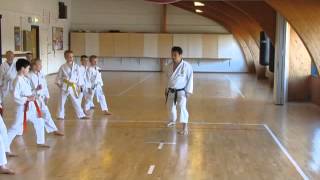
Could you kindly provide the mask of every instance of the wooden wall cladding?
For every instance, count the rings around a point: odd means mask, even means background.
[[[129,36],[129,56],[132,57],[143,57],[144,55],[144,34],[138,33],[130,33]]]
[[[114,57],[128,57],[130,56],[129,47],[129,33],[115,33],[113,34],[114,46]]]
[[[100,33],[100,44],[99,42],[100,46],[100,56],[109,57],[110,57],[114,56],[115,52],[115,44],[113,39],[113,37],[114,39],[113,34],[109,33]]]
[[[85,47],[86,49],[85,44],[86,44],[85,37],[85,33],[71,33],[70,36],[70,42],[71,40],[70,48],[74,53],[75,56],[80,56],[84,54],[85,54]]]
[[[204,57],[202,55],[202,36],[198,34],[192,34],[188,36],[188,58],[200,58]]]
[[[156,34],[144,34],[144,57],[149,57],[154,58],[158,57],[158,35]]]
[[[311,73],[311,58],[308,52],[303,43],[295,31],[291,28],[290,31],[290,39],[289,62],[289,67],[288,90],[288,100],[291,101],[304,101],[309,100],[310,94],[310,92],[308,84],[309,84],[308,79]]]
[[[85,54],[90,55],[88,56],[93,55],[100,55],[100,44],[99,46],[100,40],[100,35],[97,33],[86,33],[85,36]]]
[[[203,57],[208,58],[214,57],[218,57],[218,35],[214,35],[204,34],[206,35],[202,35],[203,47]]]
[[[158,37],[158,57],[163,58],[167,58],[171,57],[171,50],[173,42],[173,35],[171,34],[159,34]]]
[[[223,58],[219,56],[219,38],[228,37],[232,40],[225,43],[221,46],[228,46],[232,44],[233,38],[231,34],[160,34],[136,33],[71,33],[71,49],[74,49],[76,57],[84,54],[91,55],[95,55],[103,57],[138,57],[161,58],[171,58],[171,50],[172,46],[180,46],[183,50],[183,56],[186,58],[201,58],[214,59]],[[222,57],[226,59],[230,57]]]

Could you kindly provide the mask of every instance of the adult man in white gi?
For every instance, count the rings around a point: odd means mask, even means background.
[[[1,103],[4,104],[4,97],[5,97],[10,94],[9,92],[13,90],[13,80],[16,78],[17,74],[15,63],[17,62],[14,59],[14,53],[11,51],[7,51],[6,54],[6,58],[7,60],[1,64],[0,71],[0,93]]]
[[[168,65],[168,69],[167,74],[168,78],[168,82],[166,90],[166,101],[169,113],[169,120],[168,127],[174,126],[176,124],[177,116],[177,111],[178,109],[179,121],[182,123],[183,127],[182,131],[178,132],[181,134],[186,135],[188,134],[188,121],[189,115],[187,109],[187,100],[193,92],[193,70],[191,65],[182,59],[182,55],[183,51],[180,47],[173,47],[171,51],[172,57],[172,63]]]

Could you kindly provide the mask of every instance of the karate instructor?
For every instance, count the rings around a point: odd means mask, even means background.
[[[179,122],[183,124],[183,129],[179,133],[184,135],[188,135],[188,122],[189,116],[187,108],[187,100],[193,92],[193,70],[191,65],[187,62],[182,59],[183,51],[181,47],[173,47],[171,51],[172,61],[168,66],[167,73],[168,81],[166,91],[165,89],[166,95],[166,101],[169,114],[169,120],[168,127],[172,127],[175,126],[177,118],[179,118]]]

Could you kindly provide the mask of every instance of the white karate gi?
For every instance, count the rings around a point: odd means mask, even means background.
[[[58,118],[64,119],[65,115],[65,107],[64,107],[68,96],[70,95],[72,103],[78,118],[82,118],[86,116],[85,115],[82,108],[78,98],[79,94],[80,77],[80,73],[79,66],[73,62],[71,66],[69,64],[65,63],[60,68],[58,72],[58,74],[56,78],[56,82],[60,87],[61,85],[60,93],[60,97],[58,107],[58,115],[57,113]],[[69,86],[66,82],[66,81],[70,83]]]
[[[47,133],[51,133],[54,132],[58,130],[53,120],[50,112],[48,107],[45,102],[45,99],[49,99],[49,93],[47,83],[45,77],[45,75],[41,72],[36,73],[36,72],[31,71],[28,75],[28,77],[30,80],[33,91],[36,92],[36,96],[38,100],[42,115],[42,119],[44,119],[45,123],[45,129]],[[36,88],[40,85],[42,86],[41,90],[36,91]]]
[[[10,148],[8,140],[8,134],[6,126],[3,120],[2,116],[0,116],[0,136],[2,139],[3,147],[5,152],[10,152]]]
[[[16,114],[15,120],[11,127],[8,130],[8,141],[10,146],[13,140],[17,135],[23,131],[23,126],[25,105],[27,102],[27,97],[35,94],[32,91],[31,84],[30,80],[26,77],[22,76],[17,76],[13,84],[13,95],[14,101],[16,104],[15,112]],[[27,121],[28,121],[32,122],[36,133],[37,144],[45,144],[44,120],[41,118],[39,118],[36,109],[34,102],[29,102],[27,114]],[[40,103],[37,100],[38,104]]]
[[[90,97],[87,102],[86,100],[85,106],[85,110],[89,110],[93,105],[94,96],[96,96],[97,100],[98,104],[99,102],[102,110],[103,111],[108,111],[108,107],[104,93],[102,88],[104,84],[103,83],[102,77],[100,72],[100,68],[96,66],[89,68],[89,79],[91,87],[92,93],[91,92]]]
[[[9,92],[13,90],[13,81],[16,77],[17,76],[16,65],[16,61],[12,61],[14,62],[10,65],[6,62],[3,62],[0,67],[0,94],[1,102],[4,103],[4,97],[5,97],[10,94]]]
[[[90,87],[91,89],[91,84],[89,78],[89,67],[87,67],[82,65],[81,64],[79,68],[80,72],[80,75],[79,84],[82,89],[82,91],[79,96],[79,100],[80,104],[82,103],[82,99],[84,98],[85,102],[90,98],[89,89]]]
[[[173,89],[185,89],[177,92],[177,101],[175,105],[175,93],[168,92],[167,106],[169,114],[169,120],[173,122],[177,121],[177,110],[178,108],[179,117],[179,121],[182,123],[188,123],[189,113],[188,115],[187,106],[187,92],[189,95],[193,93],[193,70],[191,65],[183,60],[173,72],[173,63],[169,64],[167,73],[168,79],[168,83],[167,87]]]
[[[4,141],[1,135],[0,138],[0,166],[6,165],[7,164],[7,160],[6,155],[5,146],[6,146]]]

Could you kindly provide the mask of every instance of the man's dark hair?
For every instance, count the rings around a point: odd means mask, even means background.
[[[30,62],[28,60],[21,58],[17,60],[16,65],[16,70],[19,71],[23,68],[28,68],[26,67],[30,66]]]
[[[174,46],[173,48],[172,46],[171,52],[178,52],[180,56],[183,52],[182,48],[178,46]]]
[[[83,56],[82,54],[81,59],[88,58],[88,56],[84,55]]]

